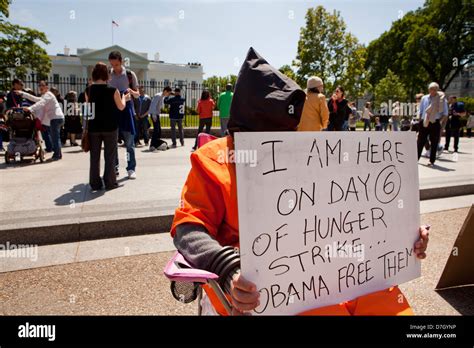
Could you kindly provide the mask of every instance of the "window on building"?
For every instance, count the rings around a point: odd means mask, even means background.
[[[76,85],[76,75],[72,74],[69,76],[70,84],[72,85]]]
[[[164,87],[170,86],[170,81],[167,79],[165,79],[164,82]]]
[[[192,81],[191,84],[191,88],[194,89],[195,89],[197,84],[196,85],[196,81]]]
[[[152,78],[150,81],[150,87],[152,88],[156,88],[157,83],[156,79]]]
[[[53,74],[53,83],[55,84],[59,84],[59,74]]]
[[[180,87],[180,88],[184,86],[184,81],[182,80],[178,80],[178,87]]]

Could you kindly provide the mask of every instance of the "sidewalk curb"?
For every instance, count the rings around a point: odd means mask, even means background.
[[[465,184],[461,185],[445,186],[441,187],[429,188],[420,189],[420,201],[435,199],[443,198],[447,198],[466,195],[474,194],[474,184]]]
[[[103,239],[160,233],[167,233],[170,229],[174,215],[167,214],[153,216],[122,219],[107,220],[91,222],[63,224],[58,225],[23,228],[4,230],[0,230],[0,245],[8,243],[18,245],[23,244],[46,245],[77,242],[79,241]],[[420,201],[460,196],[474,194],[474,184],[459,185],[420,189]]]
[[[82,223],[77,223],[14,229],[0,231],[0,245],[8,243],[17,245],[21,244],[46,245],[77,242],[81,241],[133,236],[146,234],[165,233],[169,231],[173,219],[173,215],[156,216],[122,219],[117,219],[105,221],[98,221]]]

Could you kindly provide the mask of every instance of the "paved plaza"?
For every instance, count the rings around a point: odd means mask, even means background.
[[[169,233],[151,235],[39,247],[37,262],[9,260],[0,265],[4,269],[8,268],[12,271],[0,273],[0,315],[193,315],[197,314],[196,303],[181,304],[172,297],[169,288],[169,281],[163,276],[163,268],[174,250]],[[441,206],[464,205],[473,202],[474,196],[466,196],[466,199],[453,198],[442,199],[435,203],[422,202],[422,211],[435,211],[421,215],[421,222],[432,225],[428,257],[422,264],[422,276],[400,286],[417,315],[474,315],[473,292],[469,287],[435,292],[435,288],[460,228],[468,212],[468,208],[437,211]]]
[[[157,227],[144,234],[119,238],[90,240],[39,246],[36,260],[4,258],[0,261],[0,314],[13,315],[57,314],[88,315],[112,314],[123,315],[196,315],[196,304],[184,305],[174,300],[169,291],[169,282],[162,274],[163,267],[175,249],[167,230]],[[171,216],[190,167],[189,158],[193,139],[187,139],[186,146],[151,154],[146,147],[136,148],[138,180],[126,180],[122,161],[120,189],[92,194],[87,184],[88,172],[88,156],[77,147],[65,147],[63,161],[32,164],[25,163],[9,165],[0,162],[0,171],[2,180],[1,225],[3,230],[51,226],[86,222],[99,224],[105,220],[119,221],[130,217],[139,218]],[[474,201],[474,194],[421,201],[421,222],[433,225],[428,258],[422,265],[422,277],[400,285],[417,314],[474,314],[472,291],[468,288],[435,292],[434,288],[441,274],[452,246],[470,206]],[[470,139],[462,139],[460,154],[444,153],[435,168],[426,167],[427,159],[423,158],[419,162],[420,189],[447,187],[473,184],[474,142]],[[125,159],[125,148],[119,147],[120,158]]]
[[[7,165],[0,158],[1,189],[2,197],[0,209],[3,213],[0,217],[0,234],[6,230],[14,231],[23,229],[45,227],[59,225],[80,224],[107,221],[150,218],[168,216],[172,216],[179,199],[181,190],[190,168],[190,152],[195,139],[186,139],[185,146],[153,154],[144,146],[136,149],[137,163],[137,180],[126,179],[125,163],[126,153],[123,147],[119,147],[119,157],[121,161],[121,168],[119,180],[120,188],[110,191],[91,192],[88,182],[89,154],[83,153],[79,147],[65,147],[62,161],[31,164],[26,163]],[[474,139],[461,138],[460,154],[444,153],[433,169],[427,166],[428,159],[422,157],[419,162],[419,171],[420,189],[427,189],[457,186],[474,185]],[[161,224],[156,227],[152,223],[146,225],[147,233],[155,233],[166,227]]]

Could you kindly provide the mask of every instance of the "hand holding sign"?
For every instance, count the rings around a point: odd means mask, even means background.
[[[260,293],[258,292],[255,284],[247,280],[239,273],[235,275],[231,285],[231,293],[233,309],[232,315],[242,315],[244,312],[253,310],[260,305]],[[419,230],[420,232],[420,238],[415,244],[415,254],[420,259],[426,258],[425,252],[429,241],[428,234],[429,236],[428,230],[430,226],[421,226]]]
[[[234,312],[233,314],[236,315],[241,314],[245,311],[250,311],[254,309],[260,305],[259,300],[260,295],[257,289],[255,284],[249,281],[242,276],[240,272],[233,277],[231,285],[231,292],[232,304]]]
[[[258,155],[257,165],[250,166],[243,163],[237,163],[240,242],[243,274],[247,280],[255,283],[260,294],[260,304],[254,312],[265,314],[296,314],[305,310],[334,304],[411,280],[420,275],[420,264],[416,257],[423,258],[427,240],[426,231],[419,231],[418,177],[414,135],[410,133],[377,134],[337,133],[235,133],[235,150],[256,151]]]

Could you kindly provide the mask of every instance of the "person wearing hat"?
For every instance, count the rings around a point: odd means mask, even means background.
[[[256,285],[244,278],[240,273],[240,257],[236,250],[239,246],[239,228],[235,162],[221,159],[221,154],[234,149],[233,136],[235,132],[252,132],[295,131],[299,123],[306,99],[306,95],[295,82],[272,66],[251,47],[238,76],[230,112],[229,127],[229,135],[209,142],[192,153],[191,158],[192,167],[183,188],[179,207],[176,210],[170,233],[177,249],[194,267],[218,274],[220,285],[232,302],[232,315],[238,315],[256,308],[259,304],[259,293]],[[411,308],[397,286],[389,289],[362,296],[348,303],[334,305],[313,310],[305,314],[318,315],[366,315],[370,314],[377,315],[411,314]],[[204,285],[206,305],[210,302],[217,313],[225,316],[226,312],[213,291],[208,285]],[[420,258],[424,258],[428,240],[426,229],[420,228],[420,238],[414,246],[414,252]]]
[[[299,131],[319,131],[324,130],[327,128],[329,120],[329,112],[325,96],[322,94],[323,90],[323,82],[321,78],[312,75],[307,81],[307,91],[306,100],[303,109],[300,122],[297,129]]]

